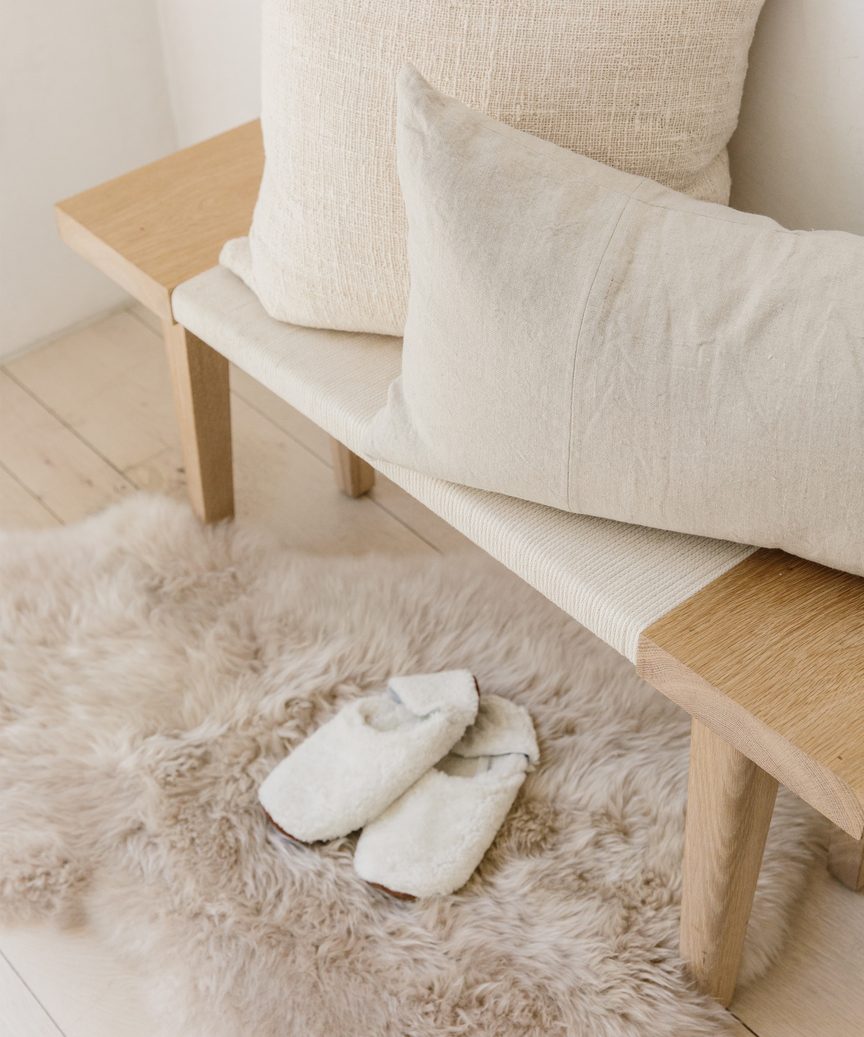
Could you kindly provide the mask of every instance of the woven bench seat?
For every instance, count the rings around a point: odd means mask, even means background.
[[[376,464],[378,469],[634,663],[641,631],[751,553],[750,547],[583,516],[434,479],[394,465]],[[172,295],[174,319],[354,451],[358,450],[364,426],[385,400],[389,384],[400,372],[400,339],[296,327],[273,320],[263,310],[255,295],[231,273],[217,266],[180,285]]]

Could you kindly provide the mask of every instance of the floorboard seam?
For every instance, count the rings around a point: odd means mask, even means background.
[[[61,416],[24,382],[4,366],[1,370],[14,384],[56,420],[82,444],[98,457],[132,488],[136,488],[120,468],[106,457],[102,452],[91,443],[71,424]]]
[[[0,468],[6,474],[30,496],[35,501],[62,525],[65,524],[63,519],[38,495],[17,476],[15,472],[7,467],[7,465],[0,459]]]
[[[4,951],[0,947],[0,955],[18,980],[36,1002],[54,1027],[59,1033],[65,1037],[65,1032],[51,1013],[46,1007],[36,993],[24,978]]]

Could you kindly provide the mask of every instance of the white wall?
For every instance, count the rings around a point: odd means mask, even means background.
[[[768,0],[762,13],[751,54],[739,126],[731,146],[733,186],[732,204],[742,210],[764,213],[793,229],[841,229],[864,234],[864,2],[860,0]]]
[[[260,113],[260,66],[261,0],[157,0],[166,79],[180,145],[185,146],[257,117]]]
[[[170,151],[176,146],[176,136],[163,74],[158,21],[154,0],[0,0],[0,297],[0,355],[12,353],[122,300],[123,294],[62,244],[56,230],[51,203]]]

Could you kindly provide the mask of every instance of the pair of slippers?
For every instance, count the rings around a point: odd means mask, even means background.
[[[475,678],[466,670],[391,678],[386,691],[350,703],[300,745],[271,772],[259,789],[259,800],[274,826],[290,839],[306,844],[328,841],[362,829],[353,860],[359,877],[395,896],[407,899],[452,893],[466,883],[493,840],[529,770],[540,759],[532,721],[525,709],[498,695],[480,695]]]

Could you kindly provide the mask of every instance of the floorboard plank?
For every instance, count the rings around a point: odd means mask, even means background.
[[[144,996],[144,987],[139,977],[92,933],[86,929],[72,931],[33,926],[0,930],[0,950],[29,989],[37,995],[40,1003],[66,1037],[154,1037],[158,1032]],[[57,1027],[51,1033],[57,1037]]]
[[[9,376],[5,370],[0,369],[0,462],[12,476],[52,513],[64,522],[80,519],[128,493],[133,487],[128,479],[109,464]]]
[[[127,312],[120,312],[101,322],[59,338],[43,348],[27,354],[7,365],[9,373],[121,471],[177,442],[168,369],[160,336]]]
[[[0,464],[0,529],[50,528],[59,524],[59,520],[4,467]]]
[[[0,953],[0,1037],[57,1037],[63,1033],[54,1022],[5,957]]]
[[[832,878],[821,864],[815,868],[809,888],[801,900],[780,960],[763,979],[740,992],[731,1005],[734,1014],[760,1037],[860,1037],[864,1030],[864,896],[848,889]]]
[[[753,1037],[753,1031],[746,1027],[736,1018],[732,1017],[732,1025],[733,1029],[732,1032],[735,1037]]]

